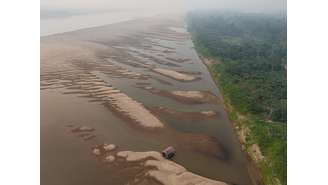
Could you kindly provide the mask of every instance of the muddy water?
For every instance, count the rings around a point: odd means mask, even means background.
[[[160,151],[167,146],[171,145],[176,148],[177,154],[173,160],[191,171],[199,175],[233,184],[246,185],[251,184],[244,157],[230,123],[219,98],[219,92],[206,68],[197,56],[189,36],[185,30],[183,19],[152,18],[116,24],[45,37],[41,37],[41,183],[46,185],[57,184],[126,184],[134,173],[118,173],[113,166],[105,165],[95,159],[91,152],[91,147],[105,142],[114,143],[122,150],[145,151]],[[108,99],[114,95],[108,92],[108,88],[114,89],[136,101],[163,123],[163,128],[151,130],[144,128],[121,110],[117,110]],[[168,92],[175,91],[205,91],[217,97],[218,103],[211,102],[195,104],[189,104],[169,97],[154,93],[146,88]],[[153,71],[154,68],[167,69],[196,77],[195,81],[183,81]],[[93,128],[92,137],[88,139],[71,132],[70,127],[87,126]],[[214,111],[217,115],[197,119],[183,115],[184,112]],[[218,150],[212,150],[218,146],[206,145],[202,146],[198,139],[212,137],[220,145]],[[166,114],[160,111],[154,112],[163,108],[182,114]]]

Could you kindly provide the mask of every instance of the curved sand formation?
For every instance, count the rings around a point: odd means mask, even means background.
[[[153,38],[155,43],[166,46],[166,42],[162,43],[156,40],[163,40],[175,43],[184,47],[185,36],[179,35],[173,32],[169,33],[160,26],[155,30],[145,26],[141,26],[144,33],[135,31],[135,25],[116,30],[117,34],[102,28],[89,33],[85,31],[47,38],[42,42],[41,77],[41,89],[57,89],[61,88],[59,92],[71,91],[79,97],[83,97],[104,103],[122,118],[127,119],[128,123],[146,128],[155,128],[151,126],[142,124],[144,118],[137,113],[142,112],[146,115],[151,115],[145,106],[131,97],[124,93],[108,84],[111,78],[118,82],[132,79],[136,82],[145,82],[155,79],[161,84],[176,86],[175,81],[188,82],[202,78],[205,73],[188,72],[184,71],[186,65],[192,63],[182,59],[176,46],[168,48],[149,47]],[[149,184],[153,185],[169,183],[174,184],[213,184],[202,180],[196,175],[181,175],[186,173],[177,174],[169,170],[158,170],[155,164],[146,166],[145,162],[153,160],[164,165],[169,165],[151,157],[147,154],[142,154],[148,157],[128,163],[125,157],[116,156],[116,150],[111,151],[102,156],[102,150],[96,150],[97,156],[113,168],[112,174],[104,174],[104,178],[115,179],[118,175],[129,183],[110,183],[113,184]],[[164,129],[157,133],[163,134],[170,144],[175,143],[177,147],[190,152],[201,153],[199,161],[203,160],[202,156],[215,157],[225,153],[224,148],[224,140],[221,146],[216,138],[208,137],[204,134],[183,133],[165,125]],[[203,103],[204,98],[190,97],[169,94],[170,97],[180,101],[196,103]],[[239,166],[226,169],[237,174],[235,179],[232,175],[226,178],[232,180],[237,184],[246,184],[247,179],[239,178],[240,171]],[[132,47],[142,48],[142,45],[149,45],[143,55],[134,56],[124,48]],[[83,128],[73,134],[85,140],[94,137],[94,132],[82,131],[87,129]],[[204,175],[212,176],[205,172],[210,167],[214,172],[218,167],[221,171],[222,166],[212,165],[216,167],[199,166]],[[129,109],[123,108],[123,103],[132,104]],[[149,172],[153,170],[158,178],[152,177]],[[124,32],[132,33],[125,39],[119,36],[128,34]],[[130,109],[135,108],[142,110],[131,113]],[[162,74],[151,69],[159,68]],[[113,45],[122,46],[116,50]],[[123,98],[116,97],[120,94],[124,94]],[[211,112],[203,112],[203,114],[211,115]],[[108,131],[108,135],[117,130]],[[235,163],[235,158],[228,162]],[[127,156],[135,156],[134,152]],[[48,178],[50,182],[54,182],[52,178]],[[91,171],[90,176],[97,171]],[[180,180],[186,176],[187,180]],[[174,80],[163,78],[165,76]],[[102,81],[98,76],[107,81]],[[55,176],[58,171],[53,171]],[[168,68],[163,72],[162,68]],[[97,137],[98,141],[103,137]],[[199,64],[196,61],[193,65]],[[117,103],[115,106],[109,105]],[[222,179],[226,179],[224,174]],[[134,178],[131,182],[129,178]],[[65,179],[69,183],[69,179]],[[150,56],[157,56],[156,58]],[[97,128],[99,130],[103,127]]]
[[[106,106],[108,107],[124,119],[128,119],[134,123],[136,123],[141,127],[154,129],[155,128],[163,128],[164,124],[156,117],[149,111],[143,106],[143,104],[133,99],[124,93],[114,87],[109,85],[103,81],[96,82],[98,83],[92,82],[96,79],[93,79],[88,82],[81,84],[75,88],[80,90],[73,93],[85,94],[92,98],[96,98],[96,100],[103,101]]]
[[[145,160],[144,162],[144,166],[154,168],[148,171],[144,174],[149,178],[153,178],[159,182],[164,185],[173,185],[177,184],[184,185],[200,184],[207,185],[227,185],[226,183],[209,179],[195,174],[186,170],[184,167],[172,161],[163,158],[159,152],[152,151],[148,152],[121,151],[117,153],[117,156],[125,159],[125,162],[136,162]]]
[[[215,112],[211,110],[207,111],[201,111],[200,113],[203,115],[210,117],[216,115],[216,112]]]
[[[218,103],[220,102],[218,97],[217,97],[211,93],[206,91],[170,91],[163,94],[174,99],[185,102],[194,103]]]
[[[129,184],[138,184],[141,182],[149,181],[153,180],[158,183],[164,185],[177,185],[175,184],[184,185],[227,185],[227,183],[220,181],[214,180],[204,177],[195,174],[189,171],[182,166],[170,160],[164,159],[159,152],[153,151],[142,152],[126,151],[121,151],[115,152],[116,147],[115,145],[111,144],[105,144],[103,145],[99,145],[93,148],[92,152],[96,157],[102,161],[111,165],[115,165],[117,169],[133,167],[135,169],[144,169],[139,171],[137,175],[132,176],[133,178]],[[115,148],[108,150],[105,149],[109,146],[115,146]]]
[[[194,76],[182,73],[172,70],[161,68],[155,68],[151,70],[160,74],[174,79],[180,81],[193,81],[198,79],[200,79]]]
[[[93,139],[97,136],[92,133],[96,130],[94,128],[86,126],[80,126],[76,127],[73,125],[67,125],[68,128],[72,128],[69,130],[73,133],[76,133],[78,137],[79,137],[86,141],[89,140]]]
[[[173,61],[179,63],[183,63],[189,61],[191,61],[191,59],[187,58],[176,58],[166,57],[167,60]]]
[[[143,104],[133,99],[119,90],[102,80],[96,75],[91,73],[85,72],[74,71],[74,73],[70,71],[66,72],[57,72],[53,74],[46,73],[42,76],[43,80],[41,86],[45,89],[62,87],[68,89],[63,92],[65,94],[79,94],[85,97],[93,98],[93,101],[99,101],[103,102],[106,106],[111,108],[114,112],[119,114],[123,119],[127,119],[134,123],[136,123],[140,126],[146,128],[163,128],[164,124],[144,107]],[[115,71],[118,72],[122,75],[130,74],[128,70],[119,69]],[[92,66],[92,63],[87,64]],[[96,66],[99,64],[93,64]]]
[[[221,102],[219,98],[211,93],[207,91],[172,91],[160,90],[148,85],[146,86],[137,86],[140,88],[148,91],[152,93],[153,94],[155,94],[174,99],[175,100],[183,103],[194,104],[200,104],[207,103],[214,104],[218,104]]]
[[[171,93],[174,95],[187,98],[200,99],[204,98],[205,96],[203,92],[199,91],[172,91]]]
[[[216,112],[211,110],[196,112],[186,112],[178,111],[163,107],[154,107],[150,110],[156,114],[163,114],[176,117],[177,118],[185,119],[190,120],[190,119],[197,120],[203,120],[204,118],[208,118],[212,117],[216,115]]]
[[[163,128],[164,124],[140,103],[123,93],[118,93],[114,94],[110,94],[108,97],[108,103],[106,103],[106,105],[116,112],[119,113],[125,117],[137,123],[141,126],[145,128]]]

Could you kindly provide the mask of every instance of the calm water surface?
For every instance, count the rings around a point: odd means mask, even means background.
[[[110,24],[131,20],[138,19],[143,17],[147,17],[151,16],[156,15],[156,12],[136,12],[132,11],[128,12],[124,11],[122,12],[97,12],[86,14],[75,14],[64,16],[60,16],[60,15],[52,17],[41,17],[40,23],[41,27],[40,33],[42,37],[43,36],[72,31],[81,29]]]
[[[179,154],[173,159],[191,171],[200,175],[234,184],[245,185],[251,184],[246,165],[246,160],[241,150],[228,117],[221,104],[201,104],[191,105],[182,103],[172,99],[154,94],[138,87],[137,82],[147,82],[151,87],[162,90],[197,90],[208,91],[215,95],[219,96],[219,92],[206,67],[199,58],[188,35],[184,30],[184,23],[180,21],[159,22],[163,20],[148,21],[122,23],[43,38],[41,43],[68,39],[91,42],[110,48],[120,48],[119,53],[126,53],[112,62],[115,66],[130,70],[134,72],[152,76],[146,80],[133,79],[124,77],[115,77],[102,70],[92,69],[88,71],[107,83],[115,87],[149,108],[158,106],[168,108],[172,110],[187,112],[210,110],[217,112],[216,116],[200,120],[182,119],[173,116],[163,115],[158,116],[173,132],[183,134],[188,133],[203,134],[217,138],[223,145],[228,155],[224,160],[185,149],[177,144],[179,138],[173,137],[172,132],[160,132],[152,133],[130,127],[126,122],[115,115],[107,108],[96,102],[89,102],[87,98],[79,97],[73,94],[63,94],[66,88],[58,88],[41,90],[41,183],[45,185],[67,184],[71,185],[104,184],[121,184],[125,182],[113,170],[94,160],[90,149],[93,145],[106,142],[117,144],[121,150],[148,151],[160,151],[168,145],[175,146]],[[198,72],[200,80],[189,82],[181,82],[155,73],[146,68],[135,68],[125,61],[148,62],[162,68],[188,72]],[[67,124],[86,125],[95,128],[96,138],[86,142],[68,132]],[[167,62],[167,57],[176,58],[186,58],[191,60],[172,66],[158,63],[145,55],[154,57]],[[99,59],[103,60],[112,57],[113,53],[106,55],[102,50],[95,60],[84,60],[85,64],[90,64]],[[162,55],[164,51],[156,45],[172,48],[173,52]],[[54,29],[47,26],[43,34],[50,34]],[[165,80],[172,85],[166,85],[155,79]],[[41,67],[41,74],[47,74],[46,69]],[[144,45],[151,45],[153,50],[146,49]],[[131,42],[134,38],[136,42]]]

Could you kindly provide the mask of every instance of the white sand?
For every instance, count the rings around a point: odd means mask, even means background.
[[[108,95],[109,99],[108,100],[112,107],[129,118],[133,120],[141,126],[148,128],[160,128],[164,127],[164,124],[148,110],[140,103],[134,100],[130,97],[123,93],[115,93],[117,94],[112,94]]]
[[[215,112],[211,110],[207,111],[201,111],[201,115],[202,114],[206,116],[212,116],[216,115],[216,112]]]
[[[99,156],[100,154],[101,156],[101,151],[99,149],[95,148],[96,149],[93,149],[92,153],[95,155]]]
[[[154,68],[153,71],[154,71],[165,76],[167,76],[177,80],[186,81],[191,81],[196,79],[197,78],[191,75],[185,74],[172,70],[160,68]]]
[[[112,90],[108,90],[96,92],[94,92],[94,95],[109,95],[115,93],[119,93],[120,91],[121,90],[114,89]]]
[[[78,132],[89,132],[94,131],[94,128],[89,127],[85,126],[81,126],[75,129],[74,130]]]
[[[227,185],[226,183],[219,181],[209,179],[195,174],[188,171],[182,166],[170,160],[163,158],[160,153],[155,151],[144,152],[122,151],[117,153],[117,157],[124,157],[126,162],[140,162],[148,158],[144,163],[140,163],[147,167],[153,167],[152,170],[147,171],[145,177],[150,177],[155,179],[164,185],[177,185],[175,184],[184,185],[189,185],[193,184],[202,185]]]
[[[261,152],[259,146],[256,144],[252,144],[254,145],[250,145],[252,146],[248,148],[249,153],[251,153],[253,158],[256,160],[254,161],[260,161],[264,159],[264,157]]]
[[[146,90],[150,90],[154,88],[150,86],[146,86],[145,88]]]
[[[111,151],[116,149],[116,145],[112,144],[104,144],[103,147],[105,151]]]
[[[200,91],[173,91],[171,92],[173,95],[180,96],[186,98],[194,98],[201,99],[205,97],[204,93]]]
[[[113,155],[109,155],[105,157],[105,161],[107,162],[111,162],[115,161],[115,157]]]
[[[110,91],[114,89],[115,88],[107,86],[104,86],[90,90],[87,91],[91,93],[105,91]]]
[[[163,158],[161,154],[158,152],[153,151],[145,152],[141,152],[125,151],[121,151],[117,153],[118,158],[119,157],[121,157],[125,158],[126,161],[130,162],[134,162],[142,160],[148,157],[152,157],[158,160],[162,159]]]

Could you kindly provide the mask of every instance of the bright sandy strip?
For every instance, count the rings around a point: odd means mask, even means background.
[[[196,98],[198,99],[206,97],[204,95],[201,91],[172,91],[171,93],[177,96],[179,96],[187,98]]]
[[[191,81],[196,79],[197,78],[191,75],[180,73],[176,71],[167,69],[159,68],[155,68],[152,70],[163,75],[173,78],[177,80],[187,81]]]
[[[154,168],[147,171],[145,176],[151,177],[155,179],[164,185],[177,185],[175,184],[184,185],[194,184],[205,185],[227,185],[226,183],[219,181],[209,179],[195,174],[188,171],[182,166],[170,160],[163,158],[160,153],[155,151],[143,152],[123,151],[117,152],[117,157],[124,157],[126,162],[134,162],[132,163],[139,162],[145,160],[147,160],[142,163],[145,167],[149,167]]]
[[[112,107],[126,116],[130,118],[142,126],[148,128],[160,128],[164,127],[163,123],[157,118],[140,103],[134,100],[130,97],[123,93],[115,93],[117,94],[112,94],[108,95],[109,99],[108,100],[112,106]]]

